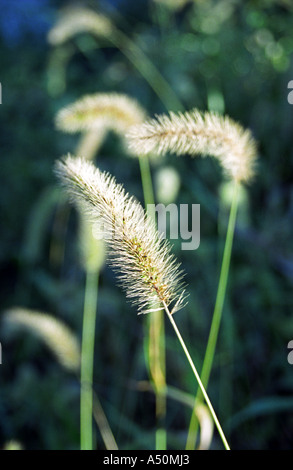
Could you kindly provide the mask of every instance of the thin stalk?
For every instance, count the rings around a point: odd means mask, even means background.
[[[153,381],[156,399],[156,417],[157,421],[156,440],[156,450],[165,450],[167,445],[167,438],[165,426],[166,406],[166,382],[165,359],[165,340],[164,317],[162,310],[150,314],[148,319],[149,323],[148,328],[148,364],[151,376]],[[147,157],[139,157],[142,184],[145,204],[148,215],[155,221],[154,200],[154,195],[149,161]]]
[[[221,269],[215,305],[212,320],[206,351],[201,374],[201,380],[207,389],[214,358],[223,309],[226,292],[229,271],[236,220],[238,205],[239,183],[235,182],[231,205],[228,225],[223,256]],[[186,446],[186,450],[190,450],[195,448],[198,424],[195,412],[193,412],[191,418]],[[195,401],[195,408],[200,398],[200,390],[198,390]]]
[[[153,380],[156,397],[156,417],[157,421],[156,440],[156,450],[166,450],[167,444],[167,436],[165,427],[166,409],[166,381],[165,358],[165,339],[164,318],[162,310],[150,313],[149,324],[149,347],[150,369]]]
[[[183,106],[172,89],[169,84],[149,58],[144,53],[135,43],[135,42],[128,38],[122,31],[115,29],[115,30],[110,39],[113,45],[119,49],[135,67],[140,73],[162,102],[168,111],[171,110],[176,110],[178,111],[183,110]]]
[[[107,450],[119,450],[115,439],[101,404],[97,395],[93,393],[93,415],[100,431]]]
[[[149,160],[147,156],[142,156],[144,157],[139,157],[139,161],[141,177],[143,193],[144,197],[145,207],[148,212],[148,215],[155,221],[155,214],[154,210],[155,202],[153,187]]]
[[[93,415],[93,392],[92,388],[93,382],[94,345],[95,339],[96,310],[97,306],[99,271],[86,271],[86,279],[84,305],[82,339],[81,362],[81,387],[80,410],[80,444],[81,450],[93,450],[93,425],[92,421]]]
[[[213,361],[218,335],[223,309],[227,286],[228,276],[229,272],[235,227],[238,205],[239,184],[235,182],[234,190],[229,219],[222,264],[218,289],[209,338],[201,376],[203,383],[207,386],[209,379]]]
[[[171,313],[170,312],[165,302],[163,302],[164,308],[176,334],[180,342],[186,356],[194,374],[199,386],[207,405],[209,409],[215,424],[217,428],[223,443],[226,450],[231,450],[216,414],[203,384],[199,375],[185,343],[180,333]]]

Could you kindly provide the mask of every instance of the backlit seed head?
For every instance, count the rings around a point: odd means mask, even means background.
[[[79,369],[80,361],[80,350],[79,343],[76,337],[64,323],[48,314],[19,307],[8,309],[4,314],[4,323],[15,326],[25,328],[39,337],[49,348],[62,366],[71,371],[76,371]]]
[[[125,135],[129,128],[135,124],[142,123],[146,117],[146,113],[136,100],[124,94],[114,93],[95,93],[97,94],[87,95],[78,100],[74,103],[62,109],[57,113],[56,120],[56,126],[59,130],[70,133],[83,132],[95,132],[103,138],[106,131],[114,131],[124,139]]]
[[[56,46],[61,44],[80,33],[85,33],[83,32],[91,33],[99,37],[106,38],[110,37],[114,28],[110,20],[105,16],[89,9],[74,7],[68,7],[62,11],[56,25],[49,31],[48,40],[50,44]]]
[[[74,203],[81,207],[92,222],[98,221],[107,236],[105,240],[109,248],[110,262],[118,274],[119,280],[127,295],[138,307],[138,313],[147,313],[153,310],[161,310],[166,305],[172,308],[172,312],[182,308],[185,298],[182,282],[182,273],[179,269],[179,265],[171,253],[169,244],[157,231],[153,222],[146,214],[142,207],[134,198],[129,196],[121,185],[117,184],[114,178],[109,174],[100,172],[93,164],[81,159],[68,156],[64,161],[57,162],[56,169],[57,176],[68,192]]]
[[[2,449],[3,450],[9,450],[7,451],[16,450],[24,450],[23,444],[20,442],[14,439],[10,439],[12,440],[7,441],[4,445]]]
[[[164,155],[168,152],[172,152],[178,155],[186,154],[203,156],[207,155],[216,157],[227,174],[233,179],[239,181],[248,181],[253,177],[256,159],[256,144],[249,130],[246,130],[227,116],[221,116],[215,113],[207,112],[203,113],[195,109],[189,112],[176,114],[172,112],[168,115],[160,115],[139,125],[134,125],[128,132],[127,137],[129,148],[133,151],[141,154],[149,154]]]

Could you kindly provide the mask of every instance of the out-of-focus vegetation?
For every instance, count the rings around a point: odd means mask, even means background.
[[[177,99],[170,95],[170,110],[197,108],[225,113],[252,131],[260,146],[256,179],[243,192],[235,237],[228,289],[215,362],[209,386],[209,394],[233,449],[291,449],[293,442],[293,370],[287,359],[287,344],[293,337],[293,259],[292,244],[293,228],[292,151],[293,106],[288,103],[288,82],[293,79],[293,8],[290,0],[146,1],[92,2],[88,6],[108,16],[128,41],[124,45],[129,52],[130,43],[143,52],[170,85]],[[56,21],[59,9],[66,2],[25,0],[21,2],[1,0],[0,47],[2,102],[0,106],[1,136],[0,208],[1,214],[0,269],[1,317],[8,308],[17,307],[47,312],[68,325],[80,339],[81,332],[85,277],[78,244],[76,213],[62,199],[52,171],[54,161],[65,153],[75,150],[79,136],[62,134],[54,128],[54,118],[59,109],[88,93],[117,91],[137,99],[150,115],[166,111],[166,102],[162,102],[141,73],[139,62],[135,64],[116,46],[105,38],[98,39],[87,33],[78,35],[56,48],[47,43],[47,33]],[[16,440],[25,449],[73,449],[79,447],[79,377],[62,368],[42,342],[27,331],[15,331],[1,325],[2,363],[0,367],[0,445]],[[100,276],[96,332],[94,387],[120,449],[153,449],[155,397],[147,385],[148,376],[144,360],[144,321],[126,301],[110,269],[104,266]],[[181,251],[180,240],[174,242],[174,251],[186,273],[189,295],[188,305],[176,315],[176,320],[199,370],[203,360],[217,288],[230,194],[220,169],[214,160],[170,156],[151,162],[154,181],[160,182],[156,194],[166,194],[163,170],[165,166],[177,172],[174,203],[201,204],[201,244],[195,252]],[[170,390],[166,423],[169,449],[184,449],[192,409],[178,401],[172,386],[194,396],[194,380],[170,326],[166,324],[167,380]],[[133,194],[143,202],[138,160],[129,157],[118,136],[111,133],[106,137],[96,161],[99,167],[110,172]],[[223,448],[216,432],[210,448]],[[98,448],[105,448],[97,427],[95,436]]]

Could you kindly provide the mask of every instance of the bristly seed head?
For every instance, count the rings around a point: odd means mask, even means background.
[[[107,235],[106,242],[110,248],[109,252],[111,264],[118,273],[121,284],[127,295],[138,307],[138,313],[147,313],[154,310],[160,310],[164,308],[164,304],[172,308],[172,313],[182,308],[186,297],[183,288],[182,279],[183,275],[179,269],[179,265],[170,251],[170,245],[157,231],[153,222],[146,214],[142,207],[134,198],[129,196],[121,185],[117,184],[114,178],[109,174],[100,172],[92,163],[78,158],[68,156],[65,160],[56,162],[56,172],[57,176],[71,197],[74,203],[82,207],[92,222],[99,221]]]
[[[256,158],[256,144],[249,130],[246,130],[227,116],[221,116],[215,113],[207,112],[203,113],[195,109],[189,112],[176,114],[172,112],[168,115],[161,115],[144,123],[135,125],[131,128],[126,136],[130,150],[138,152],[142,155],[149,154],[164,155],[168,152],[172,152],[178,155],[187,154],[203,156],[207,155],[216,157],[228,175],[236,181],[248,181],[253,177]]]
[[[67,132],[72,133],[84,131],[107,129],[123,134],[132,126],[143,122],[146,117],[146,113],[136,100],[124,94],[114,93],[97,93],[90,95],[86,95],[70,105],[62,109],[57,113],[56,120],[56,125],[58,129]]]
[[[69,370],[76,372],[79,370],[80,364],[80,346],[77,338],[71,330],[60,320],[49,314],[20,307],[13,307],[4,312],[3,317],[5,324],[19,326],[27,329],[38,336],[50,349],[56,357],[62,366]]]
[[[62,12],[57,22],[49,32],[48,39],[49,43],[55,46],[62,44],[73,37],[80,33],[87,32],[102,38],[109,38],[113,32],[114,27],[109,19],[105,16],[92,10],[86,8],[72,7],[67,7]]]

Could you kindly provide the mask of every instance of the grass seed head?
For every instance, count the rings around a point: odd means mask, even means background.
[[[110,261],[115,270],[128,298],[138,307],[138,313],[147,313],[155,309],[162,310],[165,304],[175,311],[183,306],[185,296],[182,281],[182,273],[179,269],[179,265],[170,251],[170,246],[157,231],[154,224],[137,201],[126,193],[122,185],[117,184],[114,178],[110,175],[102,172],[91,163],[82,159],[69,156],[65,160],[56,162],[56,174],[70,195],[74,203],[82,206],[90,221],[102,224],[109,250]]]
[[[78,371],[80,363],[80,347],[77,338],[65,324],[59,320],[48,314],[19,307],[15,307],[6,311],[4,315],[4,321],[6,324],[18,327],[25,328],[39,337],[49,348],[62,366],[71,371]]]
[[[96,93],[91,95],[87,95],[78,100],[74,103],[62,109],[57,113],[56,120],[56,125],[59,130],[70,133],[94,130],[98,131],[102,128],[112,130],[120,134],[124,133],[134,124],[142,123],[146,116],[145,112],[137,102],[137,101],[124,94],[114,93]]]
[[[256,156],[256,144],[250,132],[228,117],[208,112],[203,113],[195,109],[189,112],[176,114],[172,112],[168,115],[160,115],[141,124],[134,125],[128,132],[127,137],[129,148],[133,151],[142,154],[149,154],[164,155],[168,152],[172,152],[178,155],[187,154],[193,155],[212,156],[217,157],[225,172],[233,179],[239,181],[249,181],[254,175]]]
[[[109,19],[105,16],[89,9],[74,7],[68,7],[62,11],[59,18],[53,28],[49,31],[48,38],[49,43],[54,46],[60,45],[74,37],[80,33],[91,33],[102,38],[109,38],[113,32],[114,27]]]

